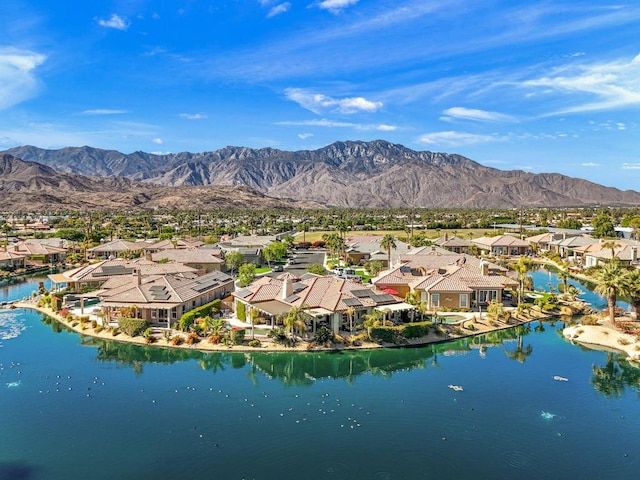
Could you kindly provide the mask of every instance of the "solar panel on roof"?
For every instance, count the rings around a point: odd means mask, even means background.
[[[363,289],[361,290],[353,290],[352,289],[351,294],[358,298],[372,297],[373,293],[371,290],[367,289]]]
[[[212,288],[219,285],[219,281],[215,279],[209,279],[202,282],[197,282],[192,289],[198,292],[202,292],[210,288]]]
[[[400,268],[400,272],[405,273],[409,273],[411,272],[411,268],[408,266],[401,266]]]
[[[126,268],[122,265],[110,265],[112,266],[106,265],[108,266],[102,266],[101,271],[102,269],[102,275],[120,275],[129,274],[133,272],[133,268]]]
[[[252,292],[251,291],[247,289],[244,289],[237,292],[236,293],[237,296],[241,298],[245,298],[250,295],[251,295]]]
[[[159,301],[166,300],[170,299],[171,295],[167,292],[165,293],[163,293],[153,294],[153,299]]]
[[[356,298],[347,298],[343,300],[343,303],[348,306],[362,306],[363,304]]]
[[[379,295],[373,295],[372,294],[371,299],[377,303],[393,303],[397,300],[394,297],[388,294],[381,294]]]
[[[290,295],[283,300],[288,303],[292,303],[299,299],[300,297],[297,295]]]
[[[308,287],[307,286],[306,284],[299,282],[297,282],[293,284],[293,290],[294,292],[298,292],[303,290]]]

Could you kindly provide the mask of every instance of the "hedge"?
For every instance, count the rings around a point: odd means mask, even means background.
[[[246,306],[243,302],[237,301],[236,304],[236,317],[240,320],[244,322],[246,321]]]
[[[400,329],[402,335],[406,338],[417,338],[425,336],[429,334],[430,328],[432,326],[432,322],[417,322],[403,325]]]
[[[118,319],[118,326],[121,331],[126,334],[132,337],[138,336],[146,330],[149,326],[149,322],[143,319],[123,317]]]
[[[394,327],[372,327],[369,332],[370,336],[373,341],[381,341],[387,343],[395,343],[398,335],[398,330]]]
[[[180,318],[178,322],[178,328],[183,331],[185,331],[194,323],[196,318],[199,318],[209,316],[213,310],[219,311],[222,303],[220,299],[217,299],[213,301],[191,310],[183,314]]]

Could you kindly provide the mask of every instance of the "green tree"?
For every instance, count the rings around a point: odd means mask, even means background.
[[[306,268],[306,271],[317,275],[326,275],[328,272],[325,267],[321,264],[312,264]]]
[[[371,261],[370,261],[365,264],[365,268],[370,275],[374,277],[377,276],[380,271],[384,268],[382,262],[379,260],[373,260]]]
[[[230,270],[232,274],[239,269],[239,268],[244,263],[244,255],[238,251],[230,251],[225,254],[225,264]]]
[[[71,241],[78,242],[84,241],[86,237],[84,231],[79,229],[71,228],[63,228],[58,230],[56,234],[59,238],[64,239]]]
[[[388,267],[391,268],[391,249],[396,249],[397,247],[394,236],[390,234],[385,234],[382,239],[380,243],[381,248],[385,249],[387,251],[388,263]]]
[[[285,328],[290,332],[291,338],[294,343],[296,342],[296,332],[301,333],[306,330],[306,321],[309,317],[309,314],[305,312],[305,307],[298,307],[294,306],[284,315],[283,319],[283,324]]]
[[[605,238],[616,237],[616,234],[611,216],[607,213],[602,213],[594,218],[592,222],[593,228],[592,236],[595,238]]]
[[[244,287],[250,284],[254,281],[256,273],[256,265],[251,263],[245,263],[239,267],[238,272],[239,272],[238,277],[238,283],[240,287]]]
[[[597,271],[595,276],[596,284],[594,291],[607,299],[610,320],[613,324],[615,321],[615,307],[617,296],[626,294],[629,289],[627,271],[623,268],[619,262],[612,262],[604,265]]]
[[[288,248],[284,242],[276,241],[266,246],[262,250],[262,254],[264,258],[270,266],[272,261],[276,261],[281,259],[287,255]]]

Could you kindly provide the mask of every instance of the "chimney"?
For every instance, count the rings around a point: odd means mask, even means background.
[[[633,246],[631,250],[631,261],[632,263],[636,263],[638,259],[637,256],[637,247]]]
[[[282,291],[282,299],[284,300],[293,294],[293,285],[291,284],[291,280],[288,278],[284,278],[283,282]]]
[[[140,286],[142,282],[142,278],[140,269],[138,268],[137,268],[133,270],[133,274],[135,281],[135,285],[136,285]]]
[[[444,237],[444,241],[448,241],[449,237],[448,239],[448,233],[445,232]]]
[[[566,240],[567,235],[566,232],[563,232],[562,235],[562,239],[565,240]]]
[[[480,264],[481,274],[484,276],[488,276],[489,274],[489,264],[485,260],[481,260]]]

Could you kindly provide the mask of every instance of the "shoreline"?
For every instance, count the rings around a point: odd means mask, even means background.
[[[469,331],[459,335],[450,331],[458,325],[450,325],[442,324],[448,331],[443,335],[438,335],[432,331],[427,336],[414,339],[408,339],[406,343],[400,344],[379,343],[366,341],[361,345],[335,345],[331,347],[315,346],[309,349],[306,340],[299,341],[297,345],[290,347],[277,344],[265,337],[256,338],[261,341],[261,346],[212,344],[204,338],[197,343],[191,345],[184,343],[177,345],[172,344],[161,336],[152,343],[148,344],[143,336],[131,337],[121,332],[116,336],[105,330],[97,332],[89,325],[83,329],[80,323],[73,325],[48,307],[40,307],[29,301],[18,301],[12,305],[16,308],[23,308],[37,311],[51,318],[70,330],[81,335],[105,340],[151,347],[181,349],[204,352],[333,352],[347,350],[368,350],[394,348],[416,348],[433,344],[444,343],[460,339],[478,336],[496,331],[512,328],[539,320],[543,320],[552,316],[542,313],[538,316],[524,319],[512,316],[518,322],[512,324],[498,321],[496,326],[485,323],[485,319],[477,320],[473,323],[477,330]],[[180,335],[186,337],[187,333],[173,330],[173,335]],[[157,333],[164,330],[156,329]],[[245,342],[251,340],[245,337]]]
[[[573,343],[577,343],[591,349],[599,350],[608,349],[626,354],[628,361],[640,361],[640,336],[625,333],[607,321],[602,324],[594,325],[575,325],[567,327],[563,330],[563,337]]]

